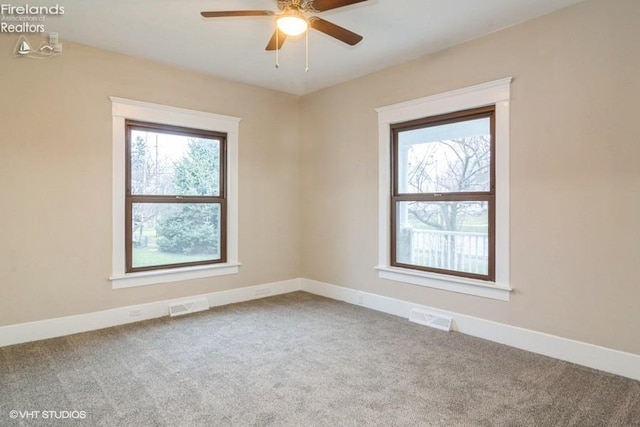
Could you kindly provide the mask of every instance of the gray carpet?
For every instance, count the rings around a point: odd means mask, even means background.
[[[166,318],[44,341],[0,348],[0,425],[118,426],[640,426],[640,383],[457,333],[447,333],[411,323],[407,320],[297,291],[296,293],[211,309],[205,312],[172,319]],[[58,411],[30,420],[10,419],[10,411]],[[74,411],[85,411],[85,419],[50,419]]]

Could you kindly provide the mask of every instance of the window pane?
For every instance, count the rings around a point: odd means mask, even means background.
[[[461,192],[490,192],[490,174],[491,146],[490,117],[479,119],[398,132],[398,189],[400,193],[438,193]]]
[[[132,268],[202,261],[215,261],[221,259],[221,228],[220,220],[221,206],[217,203],[134,203],[132,211]]]
[[[187,195],[220,196],[220,139],[210,139],[136,129],[132,128],[130,141],[131,145],[131,195]]]
[[[396,262],[405,264],[484,275],[488,275],[489,255],[488,220],[488,202],[398,202],[396,221]]]

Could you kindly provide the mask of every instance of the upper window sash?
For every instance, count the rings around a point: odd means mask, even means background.
[[[420,199],[428,200],[432,197],[445,199],[450,195],[458,195],[466,197],[473,197],[478,195],[495,193],[495,105],[429,117],[390,125],[391,133],[391,142],[392,190],[393,196],[401,197],[426,196]],[[439,128],[466,122],[477,121],[481,119],[488,119],[489,135],[490,135],[489,170],[487,189],[469,191],[437,189],[439,191],[404,191],[400,188],[401,158],[400,134],[406,132],[428,131],[432,128]]]
[[[154,196],[158,198],[164,197],[168,200],[177,198],[195,200],[201,199],[206,200],[207,198],[213,201],[220,201],[226,197],[226,145],[227,135],[224,133],[212,131],[159,124],[129,120],[125,120],[126,138],[126,192],[126,197],[136,197],[142,200],[147,196]],[[201,194],[204,192],[195,192],[175,191],[170,194],[161,192],[143,191],[134,191],[132,187],[133,179],[132,166],[132,139],[134,131],[139,131],[153,133],[163,135],[174,135],[179,137],[192,138],[197,138],[214,141],[218,141],[218,169],[214,181],[216,182],[215,189],[207,194]]]

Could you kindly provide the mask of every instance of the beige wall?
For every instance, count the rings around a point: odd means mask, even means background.
[[[403,65],[309,95],[303,99],[303,277],[406,300],[639,354],[640,300],[640,166],[640,148],[637,113],[640,109],[640,24],[640,3],[636,0],[598,0],[585,3]],[[378,279],[374,267],[377,263],[377,132],[374,108],[493,80],[513,75],[511,111],[510,197],[511,215],[511,286],[516,289],[508,303]]]
[[[638,265],[640,260],[640,168],[636,165],[640,155],[635,114],[640,110],[640,25],[640,3],[635,0],[598,0],[585,3],[370,76],[299,98],[65,42],[64,54],[52,60],[15,59],[9,55],[16,40],[4,34],[0,39],[0,287],[0,326],[288,279],[301,276],[640,354],[637,330],[640,325]],[[377,262],[377,128],[374,108],[513,75],[511,112],[511,284],[515,289],[510,302],[501,302],[377,279],[374,267]],[[111,260],[111,121],[109,95],[242,117],[240,145],[240,259],[243,264],[240,275],[112,291],[109,280]],[[276,124],[286,116],[286,127]]]
[[[0,326],[93,311],[300,277],[299,156],[297,118],[300,110],[298,97],[227,81],[162,65],[65,42],[63,54],[51,60],[17,59],[10,56],[17,39],[3,33],[0,37],[0,233]],[[109,279],[111,264],[111,105],[109,95],[240,117],[239,221],[241,225],[239,235],[241,273],[237,275],[112,291]],[[277,125],[283,117],[287,119],[286,127]]]

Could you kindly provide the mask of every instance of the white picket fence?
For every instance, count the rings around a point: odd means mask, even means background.
[[[414,229],[410,229],[411,264],[437,268],[481,274],[487,274],[489,254],[489,244],[488,235],[484,233],[460,232]]]

